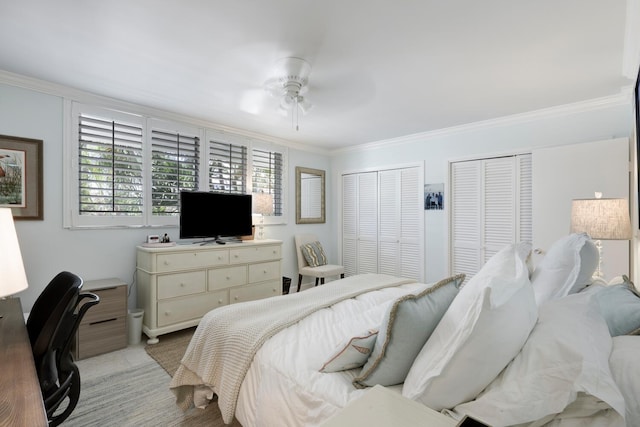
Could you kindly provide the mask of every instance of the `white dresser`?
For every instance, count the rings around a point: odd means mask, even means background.
[[[282,242],[277,240],[251,240],[240,243],[201,245],[178,245],[170,247],[137,247],[137,294],[138,304],[144,309],[143,332],[149,337],[148,344],[158,343],[158,336],[197,325],[204,314],[217,307],[234,303],[259,299],[282,294],[281,262]]]

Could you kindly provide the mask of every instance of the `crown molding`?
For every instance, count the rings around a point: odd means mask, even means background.
[[[138,104],[128,102],[88,92],[83,90],[22,75],[0,69],[0,83],[35,91],[83,103],[97,105],[105,108],[114,109],[137,113],[163,119],[184,122],[224,133],[231,134],[262,142],[272,143],[277,145],[308,152],[326,155],[330,154],[329,150],[310,146],[283,139],[246,130],[223,125],[213,122]]]
[[[362,144],[355,146],[333,150],[331,154],[336,155],[348,152],[355,152],[391,146],[425,141],[437,137],[449,136],[486,129],[517,125],[538,120],[555,118],[618,106],[627,105],[631,102],[633,87],[629,86],[622,89],[619,94],[563,105],[552,107],[481,121],[399,137]]]

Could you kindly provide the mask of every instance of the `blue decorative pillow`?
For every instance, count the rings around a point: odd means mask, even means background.
[[[318,241],[313,242],[301,245],[301,251],[307,262],[310,267],[316,267],[328,264],[327,263],[327,258],[321,245],[322,244]]]
[[[606,322],[612,337],[630,334],[634,334],[640,327],[640,295],[636,292],[632,283],[625,282],[620,284],[605,286],[593,285],[585,290],[585,292],[593,293],[598,304],[600,311]]]
[[[464,281],[465,274],[460,274],[440,281],[416,295],[407,295],[396,300],[386,312],[371,354],[359,375],[353,381],[353,385],[358,388],[363,388],[378,385],[388,386],[403,383],[415,359],[458,293],[460,284]]]

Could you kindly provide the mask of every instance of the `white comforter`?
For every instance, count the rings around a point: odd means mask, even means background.
[[[367,293],[355,298],[340,302],[331,307],[317,311],[296,324],[280,332],[267,341],[257,353],[241,387],[236,414],[237,419],[246,427],[255,426],[317,426],[352,400],[362,395],[367,390],[356,390],[350,382],[359,373],[359,369],[328,374],[318,372],[321,367],[342,342],[369,329],[378,328],[385,311],[394,300],[403,295],[417,293],[431,285],[414,283]]]
[[[624,401],[610,371],[608,360],[611,349],[611,339],[602,317],[591,312],[586,297],[570,297],[559,303],[551,304],[542,311],[540,321],[530,336],[530,341],[514,361],[478,399],[445,413],[456,419],[467,413],[477,416],[493,416],[497,425],[520,424],[535,427],[544,425],[573,427],[582,426],[599,427],[624,426]],[[350,383],[360,369],[334,373],[319,373],[320,368],[345,339],[378,327],[385,311],[396,298],[407,293],[416,293],[431,285],[417,283],[371,292],[318,311],[275,335],[257,351],[240,390],[236,416],[244,427],[297,426],[317,426],[367,391],[357,389]],[[626,368],[619,362],[613,367],[616,376],[628,378],[627,384],[640,384],[640,372]],[[638,418],[627,413],[627,426],[638,426]],[[529,417],[526,412],[535,412],[540,419],[532,423],[523,421]],[[626,393],[636,407],[640,407],[635,391]],[[391,387],[400,393],[402,386]],[[513,422],[500,423],[508,418]],[[508,399],[516,394],[520,398]],[[518,381],[528,376],[530,380]]]

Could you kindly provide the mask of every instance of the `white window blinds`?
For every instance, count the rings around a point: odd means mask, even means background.
[[[198,189],[199,175],[198,177],[200,155],[199,146],[200,139],[197,135],[157,129],[151,129],[151,177],[152,191],[151,195],[152,215],[175,215],[179,210],[179,196],[181,190],[193,191]]]
[[[274,208],[273,213],[274,216],[283,216],[283,186],[282,179],[284,167],[283,164],[283,153],[258,149],[253,149],[252,154],[252,181],[254,193],[265,193],[273,195]]]
[[[210,191],[241,194],[260,192],[272,194],[274,202],[274,214],[267,219],[269,224],[283,223],[286,216],[285,182],[287,149],[273,144],[184,122],[162,119],[124,111],[74,102],[65,102],[65,109],[71,117],[70,126],[65,127],[64,180],[64,226],[70,228],[178,226],[181,191]]]
[[[219,192],[245,194],[247,191],[247,147],[242,145],[209,140],[209,161],[208,168],[209,178],[208,182],[209,190]]]
[[[138,123],[81,113],[78,120],[78,172],[79,202],[78,211],[80,215],[92,215],[96,216],[107,215],[132,216],[143,215],[143,181],[142,166],[143,162],[142,145],[142,125]]]

